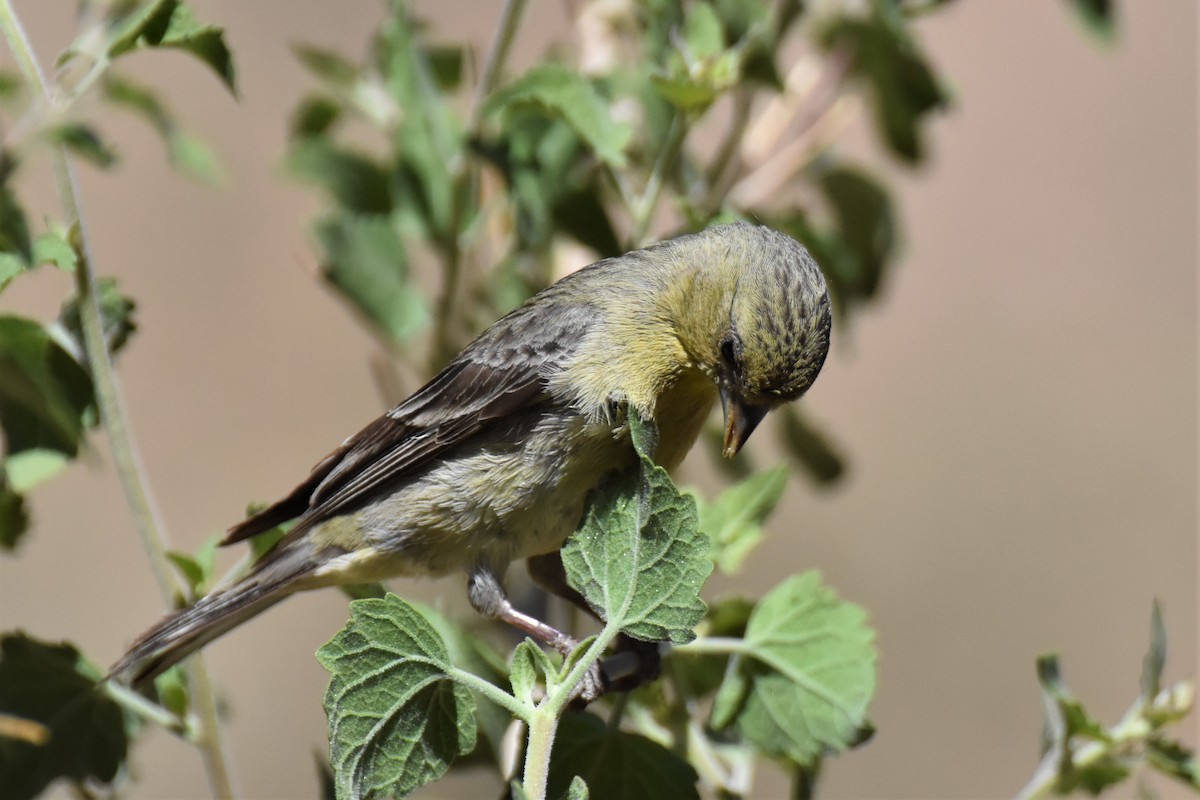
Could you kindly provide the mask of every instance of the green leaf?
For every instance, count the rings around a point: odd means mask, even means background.
[[[294,139],[302,139],[306,137],[318,137],[329,133],[341,116],[342,108],[338,102],[328,97],[313,94],[303,99],[292,114],[289,125],[290,136]]]
[[[92,385],[86,370],[52,337],[47,329],[35,321],[13,316],[0,316],[0,426],[3,430],[7,452],[11,455],[30,449],[52,449],[72,458],[77,453],[85,427],[85,416],[93,403]]]
[[[348,211],[363,214],[388,214],[393,208],[389,174],[383,166],[368,156],[339,148],[323,138],[307,137],[294,143],[288,154],[287,166],[296,176],[320,184],[338,205]]]
[[[25,213],[12,190],[3,182],[3,169],[0,169],[0,252],[9,253],[17,258],[22,268],[30,264],[33,258],[31,237]],[[4,274],[11,273],[11,267],[4,268]],[[0,288],[5,284],[0,283]]]
[[[0,550],[11,551],[15,550],[20,543],[28,527],[29,521],[28,514],[25,508],[23,496],[13,490],[6,476],[6,469],[4,465],[0,465]]]
[[[24,82],[17,72],[5,69],[0,69],[0,102],[7,102],[16,99],[22,94],[24,87]]]
[[[46,141],[63,146],[79,157],[101,168],[113,167],[117,159],[113,150],[101,140],[98,134],[89,127],[78,123],[67,123],[48,129],[45,133]]]
[[[24,494],[59,472],[67,464],[68,458],[60,451],[33,447],[9,455],[4,461],[4,469],[14,492]]]
[[[1061,748],[1065,754],[1065,758],[1070,759],[1068,743],[1072,738],[1077,737],[1103,742],[1111,742],[1111,737],[1101,724],[1087,713],[1080,702],[1073,698],[1062,679],[1057,657],[1053,655],[1044,655],[1037,659],[1038,679],[1041,684],[1048,717],[1047,721],[1052,737],[1051,745]]]
[[[76,782],[95,781],[108,784],[116,777],[126,757],[129,738],[137,724],[119,706],[96,689],[96,682],[104,675],[68,643],[50,644],[16,633],[0,637],[0,713],[28,723],[29,738],[0,738],[0,786],[5,786],[5,797],[20,800],[37,796],[55,779],[66,778]]]
[[[783,413],[775,415],[781,419],[783,427],[783,441],[787,446],[789,452],[818,483],[825,484],[832,483],[841,477],[845,468],[844,459],[822,431],[818,429],[795,404],[779,410]]]
[[[684,25],[683,36],[692,57],[699,59],[717,56],[725,50],[725,41],[722,23],[713,7],[705,3],[699,3],[692,6]]]
[[[237,94],[234,67],[231,54],[224,41],[224,30],[219,27],[199,24],[190,8],[180,0],[156,0],[144,6],[124,20],[115,33],[108,50],[109,57],[114,59],[128,52],[147,47],[169,47],[183,50],[198,58],[215,72],[232,94]]]
[[[137,327],[133,318],[136,302],[118,291],[115,279],[109,278],[100,278],[95,285],[99,301],[103,330],[106,344],[110,353],[115,354],[121,350]],[[60,313],[60,321],[77,342],[84,342],[77,296],[72,296],[64,305]]]
[[[308,44],[294,44],[292,48],[293,53],[304,67],[314,76],[339,88],[348,88],[356,81],[361,71],[359,67],[334,51]]]
[[[555,675],[557,671],[542,650],[528,638],[518,644],[512,653],[509,677],[513,696],[519,701],[531,707],[535,704],[534,694],[537,687],[548,675]]]
[[[686,698],[699,698],[707,696],[719,687],[725,675],[729,656],[722,653],[695,652],[686,648],[677,648],[669,652],[670,668],[664,668],[664,674],[670,675]],[[723,599],[711,605],[700,627],[701,637],[719,637],[742,638],[750,616],[755,606],[753,602],[744,598],[737,597]]]
[[[856,272],[850,286],[842,280],[842,291],[849,290],[854,297],[869,298],[876,296],[885,267],[894,255],[896,243],[896,221],[890,197],[884,186],[866,172],[843,166],[828,170],[818,178],[818,185],[832,211],[839,236],[856,260]]]
[[[443,775],[452,759],[471,750],[475,742],[474,704],[470,692],[450,679],[451,665],[446,646],[429,623],[414,608],[390,593],[386,598],[352,601],[350,623],[318,651],[317,658],[332,675],[324,702],[329,721],[330,757],[339,798],[366,798],[407,794]]]
[[[471,632],[425,604],[410,604],[432,627],[445,644],[452,663],[460,670],[468,672],[506,691],[510,683],[508,671],[504,657],[483,638]],[[471,691],[476,703],[474,713],[477,729],[484,741],[470,755],[456,762],[455,766],[467,767],[472,764],[484,764],[490,766],[500,763],[504,746],[504,737],[512,718],[508,711],[500,707],[480,693]]]
[[[446,92],[450,92],[456,90],[462,82],[464,55],[462,47],[453,45],[438,45],[424,48],[434,78],[439,89]]]
[[[1148,649],[1143,659],[1143,668],[1141,678],[1141,698],[1148,703],[1153,701],[1160,691],[1162,674],[1165,666],[1167,650],[1167,638],[1160,604],[1157,600],[1153,603],[1151,619],[1150,641]]]
[[[587,785],[583,778],[575,776],[568,787],[566,792],[563,796],[565,800],[588,800],[589,796],[589,790]]]
[[[1078,16],[1084,23],[1089,32],[1097,39],[1106,44],[1111,44],[1115,39],[1115,9],[1113,0],[1069,0]]]
[[[65,272],[73,273],[77,266],[79,256],[68,240],[68,234],[57,232],[47,232],[38,236],[33,244],[33,264],[49,263]]]
[[[175,131],[167,140],[167,153],[170,164],[180,172],[193,178],[208,183],[217,184],[224,180],[225,174],[222,164],[206,141],[198,137]]]
[[[27,265],[15,254],[8,252],[0,252],[0,291],[3,291],[12,280],[27,269]]]
[[[787,478],[787,467],[780,466],[770,470],[754,474],[722,492],[713,503],[699,502],[699,527],[708,535],[711,545],[710,556],[722,571],[728,573],[736,572],[750,551],[763,537],[762,522],[780,500]]]
[[[899,15],[886,0],[874,0],[870,18],[847,16],[836,19],[824,32],[821,43],[829,50],[845,50],[851,59],[851,72],[867,83],[872,91],[875,114],[886,142],[893,153],[906,162],[917,163],[925,156],[920,127],[928,113],[947,107],[949,98]]]
[[[874,635],[865,622],[865,613],[855,605],[839,601],[831,590],[823,587],[816,572],[809,572],[787,579],[767,595],[751,613],[740,653],[735,656],[714,702],[712,724],[717,729],[730,728],[769,756],[805,765],[827,751],[838,751],[860,742],[868,728],[866,709],[874,691],[876,658],[872,642]]]
[[[699,797],[696,773],[692,767],[675,754],[646,737],[608,726],[593,713],[569,714],[561,719],[555,741],[547,784],[547,797],[571,796],[576,780],[584,780],[588,794],[600,798],[621,798],[625,800],[689,800]]]
[[[194,556],[178,551],[169,551],[166,555],[184,579],[190,594],[190,599],[194,600],[206,594],[212,583],[216,567],[216,550],[221,537],[214,536],[206,539]]]
[[[404,246],[388,217],[343,215],[322,220],[317,226],[316,235],[324,255],[322,266],[324,277],[373,323],[395,341],[402,342],[412,336],[427,322],[427,312],[422,297],[410,282]]]
[[[218,160],[205,142],[181,131],[172,114],[152,89],[111,73],[106,75],[102,86],[106,100],[117,107],[137,115],[153,127],[162,138],[167,148],[168,158],[173,167],[192,178],[208,182],[217,182],[223,175],[223,170]]]
[[[567,122],[601,160],[615,169],[623,168],[626,162],[625,149],[632,135],[632,129],[628,124],[615,121],[607,105],[591,83],[580,74],[559,65],[545,64],[533,68],[513,82],[494,93],[488,100],[485,108],[488,113],[506,114],[530,104],[551,111]]]
[[[1200,766],[1192,750],[1181,743],[1152,736],[1147,742],[1147,762],[1156,771],[1181,781],[1195,790],[1200,790]]]
[[[402,112],[393,145],[397,158],[397,208],[420,218],[420,228],[428,238],[442,243],[460,235],[462,230],[450,230],[456,220],[461,226],[470,215],[456,213],[456,182],[450,167],[456,160],[465,157],[463,132],[445,97],[438,89],[429,53],[416,38],[417,24],[410,18],[403,4],[393,4],[394,14],[385,26],[377,43],[376,61],[392,98]]]
[[[161,705],[179,717],[186,717],[190,707],[190,693],[186,671],[181,665],[174,665],[155,677],[153,681],[155,692]]]
[[[589,497],[583,523],[562,549],[562,558],[569,579],[600,617],[637,640],[685,643],[694,639],[693,629],[704,615],[705,605],[698,595],[712,569],[707,538],[698,526],[695,500],[675,488],[665,470],[654,464],[649,456],[657,435],[652,425],[641,421],[632,408],[628,415],[630,434],[638,454],[638,465],[594,489]]]

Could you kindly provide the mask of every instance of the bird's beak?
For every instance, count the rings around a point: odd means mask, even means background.
[[[723,447],[723,456],[730,458],[737,454],[756,427],[771,409],[766,405],[752,405],[726,389],[721,389],[721,398],[725,421],[725,427]]]

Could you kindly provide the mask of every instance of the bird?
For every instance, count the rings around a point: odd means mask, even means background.
[[[831,303],[822,271],[803,244],[769,227],[739,221],[714,226],[594,263],[553,283],[486,329],[428,383],[336,448],[287,496],[231,527],[221,545],[232,545],[291,521],[292,528],[240,578],[167,617],[139,637],[109,675],[137,686],[299,590],[401,577],[466,574],[468,599],[475,609],[560,649],[572,639],[512,605],[502,585],[510,562],[525,558],[536,581],[570,597],[556,553],[583,518],[588,492],[637,458],[622,416],[631,408],[658,428],[654,460],[669,471],[681,462],[719,401],[724,415],[723,455],[733,457],[769,411],[806,393],[829,354]]]

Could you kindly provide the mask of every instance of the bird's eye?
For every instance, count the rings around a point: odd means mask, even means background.
[[[727,366],[735,370],[739,368],[739,363],[738,350],[736,336],[731,332],[721,341],[720,348],[721,356]]]

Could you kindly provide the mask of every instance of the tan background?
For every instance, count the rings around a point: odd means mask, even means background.
[[[816,566],[842,595],[866,606],[879,633],[882,675],[873,714],[880,733],[865,749],[830,762],[822,795],[831,798],[1001,797],[1021,786],[1036,762],[1040,708],[1032,661],[1045,650],[1060,651],[1071,687],[1103,718],[1113,722],[1135,694],[1152,598],[1164,601],[1171,640],[1169,678],[1194,675],[1196,662],[1196,7],[1178,0],[1122,4],[1120,44],[1106,53],[1082,36],[1065,3],[959,3],[920,24],[923,41],[958,93],[958,107],[933,127],[931,165],[897,179],[908,245],[884,301],[841,338],[807,405],[853,459],[847,481],[822,493],[797,480],[740,585],[752,590]],[[318,207],[314,194],[280,175],[286,116],[308,83],[286,47],[307,40],[359,53],[383,3],[195,1],[200,17],[227,26],[244,97],[235,104],[200,67],[175,56],[138,56],[135,73],[163,88],[191,127],[212,141],[231,169],[224,190],[198,188],[167,173],[158,141],[140,124],[111,118],[106,126],[125,158],[113,176],[82,170],[87,217],[99,268],[140,301],[140,333],[120,364],[128,406],[176,545],[188,550],[239,517],[245,502],[281,494],[320,456],[382,409],[366,365],[375,344],[314,278],[305,229]],[[135,539],[101,440],[89,462],[34,493],[36,528],[17,559],[0,558],[0,627],[71,639],[105,663],[161,612],[158,595]],[[233,710],[227,733],[246,796],[313,797],[313,752],[323,747],[323,672],[310,656],[346,619],[343,596],[329,591],[294,599],[211,648],[210,663]],[[158,731],[136,750],[137,798],[203,796],[206,784],[191,749]],[[72,1],[16,0],[46,64],[69,40]],[[3,310],[50,317],[69,285],[48,270],[3,295]],[[485,37],[499,5],[456,2],[426,9],[447,36]],[[566,25],[561,4],[534,0],[521,41],[525,61]],[[404,594],[460,601],[459,581],[402,585]],[[49,208],[44,170],[30,170],[22,186],[30,202]],[[758,796],[777,796],[784,786],[767,770]]]

